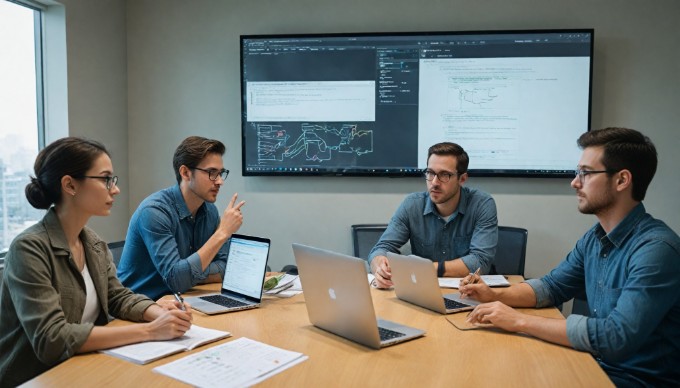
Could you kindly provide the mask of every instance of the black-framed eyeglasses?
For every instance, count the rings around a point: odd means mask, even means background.
[[[82,175],[84,176],[79,176],[79,178],[83,178],[98,179],[105,180],[106,188],[107,190],[111,190],[112,186],[117,186],[118,178],[118,176],[86,176]]]
[[[575,177],[578,177],[581,184],[584,184],[585,178],[587,175],[603,173],[611,174],[612,173],[616,171],[610,170],[589,170],[577,169],[573,172],[575,173]]]
[[[424,178],[428,181],[433,181],[436,176],[438,180],[443,183],[449,182],[451,178],[459,174],[457,172],[453,173],[445,171],[444,171],[437,173],[433,171],[428,169],[423,172],[423,174]]]
[[[229,170],[225,169],[220,170],[214,169],[204,169],[196,167],[192,167],[192,169],[199,170],[207,173],[210,180],[212,181],[216,181],[219,176],[222,180],[226,180],[227,177],[229,173]]]

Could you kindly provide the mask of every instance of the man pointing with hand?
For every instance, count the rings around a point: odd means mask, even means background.
[[[227,207],[221,215],[214,203],[221,187],[230,172],[224,168],[222,157],[226,148],[221,141],[192,136],[185,139],[176,149],[173,159],[173,166],[178,184],[155,193],[143,200],[131,218],[117,274],[123,284],[138,293],[142,293],[153,299],[176,292],[183,292],[200,283],[221,282],[228,257],[228,239],[241,227],[243,220],[241,209],[245,202],[237,200],[237,194],[233,195]]]

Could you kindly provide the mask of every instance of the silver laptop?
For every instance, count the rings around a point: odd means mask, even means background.
[[[415,256],[407,256],[391,253],[387,253],[392,273],[392,280],[397,298],[408,302],[443,314],[455,313],[474,309],[480,302],[467,298],[461,300],[459,292],[442,295],[435,270],[431,260]]]
[[[186,298],[185,301],[191,304],[192,308],[209,315],[254,308],[259,306],[261,302],[268,255],[271,243],[270,239],[243,235],[233,234],[230,240],[228,259],[224,275],[220,294],[212,294],[195,297]]]
[[[364,260],[329,251],[293,243],[293,249],[305,298],[309,319],[312,324],[322,329],[369,347],[378,349],[425,335],[424,331],[385,320],[376,318],[369,286]]]

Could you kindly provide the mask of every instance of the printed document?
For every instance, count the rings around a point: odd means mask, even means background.
[[[173,362],[154,368],[153,371],[170,377],[194,386],[205,387],[246,387],[259,383],[272,376],[308,359],[307,355],[282,349],[243,337],[182,358]]]

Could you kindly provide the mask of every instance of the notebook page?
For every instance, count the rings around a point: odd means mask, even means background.
[[[481,275],[482,280],[490,287],[506,287],[511,285],[506,278],[502,275]],[[439,286],[443,288],[459,288],[459,283],[464,278],[450,278],[438,278]]]
[[[108,354],[129,361],[139,364],[145,364],[178,352],[190,350],[198,346],[224,338],[231,336],[229,332],[205,328],[195,325],[192,326],[183,336],[172,340],[160,341],[151,341],[122,346],[101,351],[101,353]]]

